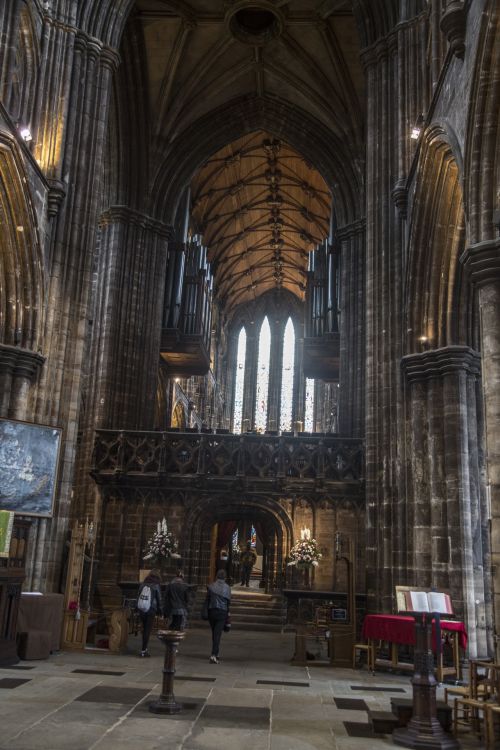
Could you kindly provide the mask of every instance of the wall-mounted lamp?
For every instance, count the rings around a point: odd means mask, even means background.
[[[27,127],[24,127],[20,128],[20,134],[24,141],[28,143],[28,142],[32,141],[32,135],[30,129]]]
[[[421,113],[417,119],[412,129],[410,134],[410,138],[414,140],[418,140],[421,134],[424,122],[424,117]]]

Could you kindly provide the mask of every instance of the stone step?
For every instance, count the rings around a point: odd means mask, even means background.
[[[231,611],[231,621],[234,623],[266,623],[279,625],[281,626],[282,622],[282,618],[278,616],[266,615],[242,615],[232,610]]]
[[[369,721],[373,728],[374,733],[379,734],[392,734],[393,730],[399,726],[399,720],[391,711],[377,711],[369,710],[368,715]]]
[[[268,616],[282,617],[282,612],[280,608],[272,609],[274,608],[262,608],[240,607],[234,604],[232,604],[230,609],[232,613],[237,613],[243,616],[267,615]]]

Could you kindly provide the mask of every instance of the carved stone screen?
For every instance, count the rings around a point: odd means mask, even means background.
[[[25,515],[52,516],[61,436],[61,430],[53,427],[9,420],[0,419],[0,508]]]

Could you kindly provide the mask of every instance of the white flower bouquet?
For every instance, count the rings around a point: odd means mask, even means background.
[[[143,558],[144,561],[150,561],[154,564],[158,564],[169,558],[178,559],[181,557],[178,553],[178,542],[173,533],[168,530],[166,519],[164,518],[157,525],[157,530],[147,543]]]
[[[290,552],[288,565],[302,567],[318,566],[320,560],[322,556],[315,539],[307,538],[299,540],[295,543]]]

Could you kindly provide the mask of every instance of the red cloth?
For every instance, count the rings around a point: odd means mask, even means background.
[[[391,615],[377,614],[366,616],[363,623],[362,634],[364,639],[389,641],[393,643],[415,645],[415,621],[413,617],[409,617],[397,615]],[[467,644],[467,634],[463,622],[445,620],[441,620],[441,632],[451,631],[459,633],[459,645],[465,651]],[[433,642],[435,639],[435,629],[433,620]],[[433,647],[435,650],[435,643]]]

